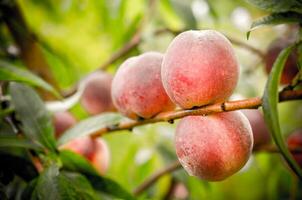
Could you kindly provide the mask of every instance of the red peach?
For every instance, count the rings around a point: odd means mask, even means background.
[[[277,57],[282,50],[291,44],[293,44],[292,40],[288,38],[279,38],[275,40],[269,45],[267,52],[265,56],[265,67],[267,74],[271,71],[273,65]],[[290,84],[292,80],[298,72],[297,64],[298,56],[296,51],[292,51],[292,52],[289,56],[285,64],[285,66],[283,72],[281,76],[281,83],[284,84]]]
[[[240,111],[234,111],[204,116],[191,116],[183,118],[179,123],[176,130],[175,142],[176,152],[179,160],[182,165],[189,174],[210,181],[220,181],[230,176],[241,169],[249,159],[253,144],[252,131],[248,120]]]
[[[94,73],[87,77],[84,81],[86,81],[86,86],[83,93],[81,100],[81,103],[85,110],[90,114],[94,115],[107,111],[113,111],[114,107],[111,98],[111,85],[113,77],[109,74],[104,72],[99,71]]]
[[[112,82],[112,95],[113,103],[120,112],[130,118],[136,119],[140,117],[143,118],[150,118],[163,111],[171,110],[175,107],[167,95],[162,85],[160,73],[163,56],[161,53],[153,52],[148,52],[138,56],[127,59],[119,68]]]
[[[264,118],[261,112],[258,110],[252,109],[254,110],[248,109],[244,109],[246,110],[241,110],[244,115],[246,116],[249,121],[253,132],[254,146],[254,147],[258,147],[262,145],[264,145],[270,143],[271,139],[271,137],[268,129],[265,123]]]
[[[201,31],[186,31],[176,36],[169,46],[164,57],[161,74],[164,87],[168,95],[174,103],[185,109],[191,108],[224,101],[231,95],[235,88],[238,80],[239,72],[238,64],[231,44],[225,36],[218,32],[213,30],[205,30]]]
[[[70,150],[80,155],[81,155],[91,162],[92,164],[100,174],[104,174],[108,168],[110,159],[110,156],[109,149],[106,143],[103,139],[99,138],[100,139],[93,139],[87,136],[75,139],[61,146],[60,149],[63,149]]]
[[[68,129],[77,123],[77,121],[72,114],[67,111],[62,111],[64,112],[58,112],[53,115],[53,122],[55,129],[55,134],[57,138]]]
[[[293,148],[293,149],[298,148],[302,149],[302,129],[299,129],[295,131],[291,134],[289,136],[287,139],[287,141],[288,147]],[[299,165],[301,168],[302,166],[302,153],[293,153],[294,158]]]

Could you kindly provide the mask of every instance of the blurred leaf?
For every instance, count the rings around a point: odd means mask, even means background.
[[[302,2],[298,0],[246,0],[250,3],[262,9],[273,12],[280,12],[295,11],[301,13],[302,13]]]
[[[117,183],[109,178],[101,177],[98,173],[91,165],[86,159],[79,155],[67,150],[65,150],[60,152],[60,156],[63,164],[63,169],[69,170],[70,171],[79,172],[86,176],[95,190],[108,194],[116,198],[127,199],[134,199],[131,194],[130,194]]]
[[[184,22],[185,26],[185,29],[196,29],[197,27],[197,22],[193,14],[190,4],[189,5],[186,1],[178,0],[171,0],[172,5],[176,12],[181,18]]]
[[[264,114],[265,120],[272,134],[274,140],[280,151],[282,155],[285,159],[294,172],[302,179],[302,171],[297,164],[293,158],[285,143],[284,139],[283,139],[279,122],[278,109],[277,105],[278,103],[278,88],[282,71],[286,62],[287,58],[292,50],[293,50],[294,46],[293,45],[284,49],[279,55],[276,60],[274,64],[271,72],[268,79],[263,96],[263,106],[262,106]]]
[[[212,16],[215,20],[218,20],[219,18],[219,16],[215,9],[215,8],[212,1],[208,0],[206,0],[207,3],[209,7],[209,11]]]
[[[94,199],[94,192],[90,184],[85,177],[79,174],[75,173],[59,172],[59,167],[52,165],[44,171],[39,177],[36,183],[36,185],[31,195],[31,199],[35,200],[36,199],[50,200],[57,199],[55,200],[72,199],[83,199],[81,200],[90,199]]]
[[[38,176],[38,173],[35,167],[32,162],[29,161],[23,157],[13,155],[5,153],[0,153],[1,160],[0,171],[1,176],[0,177],[1,182],[3,182],[3,180],[10,181],[11,181],[14,176],[14,174],[16,174],[22,178],[27,181],[29,181]]]
[[[50,150],[54,152],[56,151],[56,142],[54,136],[54,129],[52,123],[51,117],[47,111],[43,102],[35,91],[31,88],[27,86],[18,83],[12,82],[9,86],[9,90],[12,97],[12,102],[15,108],[16,113],[22,123],[21,129],[27,137],[36,142],[41,144]]]
[[[59,138],[58,143],[60,145],[64,144],[71,140],[76,138],[93,134],[93,133],[102,128],[106,128],[108,126],[114,125],[118,123],[123,119],[126,119],[119,114],[115,113],[104,113],[99,115],[98,115],[84,120],[80,122],[67,131]]]
[[[46,90],[51,92],[58,97],[60,96],[56,90],[50,85],[42,79],[29,71],[13,65],[5,61],[1,60],[0,61],[0,80],[13,81],[23,82],[29,84],[33,86],[37,86],[42,88]]]
[[[0,199],[4,200],[8,200],[8,198],[5,192],[5,189],[3,184],[1,182],[0,185]]]
[[[266,25],[280,24],[287,23],[297,23],[301,22],[302,16],[302,14],[300,14],[293,12],[287,12],[285,13],[274,13],[268,16],[263,17],[253,22],[250,29],[247,33],[247,39],[249,38],[251,31],[252,31],[261,26]]]
[[[10,136],[4,136],[0,135],[0,147],[7,147],[11,146],[16,147],[20,147],[24,148],[37,150],[41,151],[42,149],[43,148],[39,145],[35,143],[34,143],[26,138],[19,137],[14,135]]]
[[[38,178],[36,178],[29,182],[22,194],[22,198],[20,199],[24,200],[31,199],[31,195],[33,192],[37,184],[39,176]]]

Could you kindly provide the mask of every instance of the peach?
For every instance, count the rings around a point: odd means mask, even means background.
[[[232,112],[219,113],[207,116],[189,116],[182,119],[177,126],[175,140],[176,153],[181,164],[190,175],[196,176],[202,179],[210,181],[220,181],[230,176],[241,169],[245,165],[249,158],[252,150],[253,143],[252,130],[248,120],[240,111],[234,111]]]
[[[277,57],[282,50],[291,44],[293,44],[292,40],[288,38],[278,38],[272,42],[269,46],[267,52],[265,56],[265,68],[268,74],[271,70],[273,65]],[[281,76],[281,83],[284,84],[290,84],[292,80],[298,72],[297,64],[298,58],[297,51],[292,51],[292,52],[289,56],[285,64],[285,66],[283,72]]]
[[[262,114],[259,110],[251,109],[244,109],[246,110],[241,110],[244,115],[246,116],[249,121],[253,132],[254,146],[256,148],[262,145],[264,145],[270,143],[271,139],[271,137],[268,129],[266,125],[264,120],[264,116]]]
[[[86,81],[86,86],[83,93],[81,100],[81,103],[84,108],[89,114],[94,115],[107,111],[113,111],[114,107],[111,98],[111,85],[113,77],[109,74],[104,72],[99,71],[94,73],[87,77],[84,81]]]
[[[127,59],[120,67],[116,73],[112,83],[112,96],[113,102],[118,111],[132,119],[143,118],[150,118],[161,112],[171,110],[175,107],[167,95],[163,87],[160,74],[161,72],[161,65],[163,57],[162,53],[152,52],[148,52],[141,55]]]
[[[224,101],[231,95],[235,88],[238,80],[239,72],[238,64],[231,44],[225,36],[218,32],[213,30],[205,30],[201,31],[187,31],[176,36],[169,46],[164,57],[161,74],[164,87],[168,95],[174,103],[185,109],[188,109],[205,105]]]
[[[295,131],[291,134],[289,136],[287,139],[288,148],[289,147],[295,149],[293,148],[298,148],[302,149],[302,129],[299,129]],[[302,153],[298,152],[300,153],[293,153],[294,158],[301,168],[302,166]]]
[[[53,122],[55,129],[55,134],[57,138],[61,136],[65,131],[77,123],[77,121],[71,113],[67,111],[62,111],[64,112],[58,112],[53,115]]]
[[[110,156],[109,149],[106,143],[103,139],[99,138],[100,139],[93,139],[87,136],[75,139],[61,146],[60,149],[70,150],[84,157],[90,162],[92,163],[92,164],[100,174],[104,174],[108,168],[110,159]]]

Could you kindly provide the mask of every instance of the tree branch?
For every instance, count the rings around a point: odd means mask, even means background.
[[[171,173],[176,170],[181,168],[181,163],[180,165],[179,161],[176,161],[166,167],[156,172],[148,178],[140,185],[136,188],[134,189],[133,193],[136,197],[137,196],[143,192],[145,190],[151,186],[159,179],[163,176],[167,174]]]
[[[91,137],[95,138],[100,136],[106,133],[107,134],[115,131],[126,130],[130,130],[135,127],[158,122],[166,122],[173,123],[174,119],[179,119],[187,116],[194,115],[206,115],[223,112],[232,111],[243,109],[256,109],[262,105],[262,100],[258,97],[254,97],[256,98],[244,99],[246,100],[229,101],[222,103],[218,103],[201,107],[194,109],[184,110],[180,110],[165,112],[160,113],[153,118],[144,120],[130,120],[125,122],[121,122],[118,124],[108,126],[100,129],[93,133],[92,133]],[[293,100],[302,99],[302,90],[289,91],[286,90],[279,93],[279,102]]]
[[[175,161],[171,164],[161,169],[153,174],[148,178],[144,180],[144,182],[134,189],[133,193],[136,197],[137,196],[150,187],[158,181],[161,177],[165,175],[173,172],[181,168],[181,165],[178,160],[176,161]],[[277,153],[280,153],[279,149],[275,146],[271,145],[262,145],[264,146],[260,146],[256,149],[253,149],[253,152],[259,153],[257,152]],[[289,147],[289,149],[293,154],[302,152],[302,148],[293,148]]]

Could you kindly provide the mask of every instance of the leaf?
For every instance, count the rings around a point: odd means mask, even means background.
[[[64,150],[60,152],[60,157],[63,164],[63,169],[76,172],[80,172],[81,174],[85,175],[87,179],[88,179],[95,190],[108,194],[117,198],[126,199],[134,199],[131,194],[130,194],[116,182],[108,178],[102,177],[97,172],[86,159],[81,156],[77,154],[67,150]]]
[[[298,0],[246,0],[250,3],[262,9],[273,12],[282,12],[293,11],[297,12],[302,13],[302,2]]]
[[[94,133],[102,128],[106,128],[107,126],[111,126],[116,124],[120,122],[121,120],[126,119],[119,114],[115,113],[103,113],[103,114],[92,117],[82,121],[77,124],[70,129],[68,130],[59,138],[58,143],[60,145],[64,144],[73,139],[84,136],[90,135]]]
[[[39,177],[37,181],[34,189],[32,192],[31,199],[36,200],[36,199],[51,200],[55,199],[58,200],[70,199],[75,200],[79,199],[86,200],[86,199],[90,200],[95,199],[94,196],[95,195],[92,187],[85,177],[77,173],[59,172],[59,167],[52,165],[44,171]]]
[[[294,46],[293,45],[284,49],[279,55],[276,60],[274,64],[271,72],[268,79],[263,96],[263,104],[262,106],[264,114],[265,120],[276,144],[278,147],[282,155],[294,172],[302,179],[302,171],[299,167],[297,163],[296,163],[286,145],[281,133],[280,122],[279,124],[278,108],[277,106],[279,98],[278,93],[278,88],[282,71],[286,62],[287,58],[292,50],[293,50]]]
[[[293,12],[288,12],[284,13],[274,13],[270,15],[263,17],[253,22],[250,29],[247,33],[247,39],[249,38],[251,31],[252,31],[261,26],[266,25],[273,25],[287,23],[300,23],[302,18],[302,14],[300,14]]]
[[[0,61],[0,80],[12,81],[23,82],[33,86],[36,86],[44,89],[50,92],[55,95],[55,96],[60,97],[60,96],[56,90],[50,85],[42,79],[29,71],[13,65],[5,61],[1,60]]]
[[[41,151],[42,149],[43,148],[39,145],[35,143],[34,143],[26,138],[19,137],[14,135],[12,136],[4,136],[0,135],[0,147],[20,147],[24,148],[37,150]]]
[[[56,151],[56,142],[54,136],[54,130],[51,118],[45,107],[44,103],[33,89],[27,86],[23,85],[19,83],[12,82],[9,86],[9,90],[12,98],[12,102],[15,108],[16,113],[20,120],[22,124],[21,128],[25,135],[33,141],[38,143],[45,147],[54,152]]]

